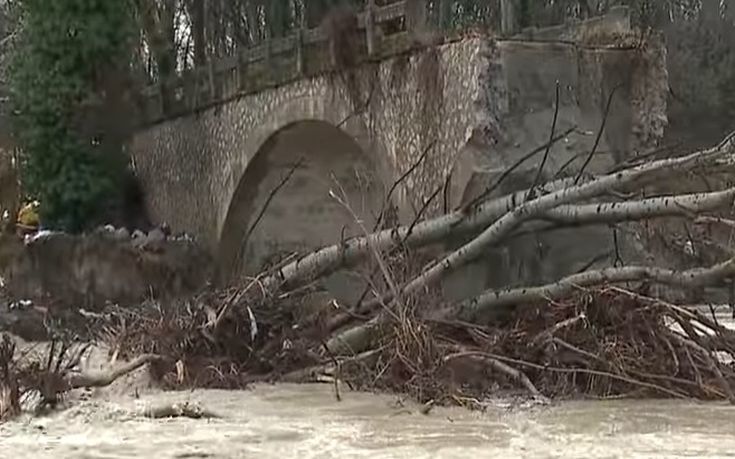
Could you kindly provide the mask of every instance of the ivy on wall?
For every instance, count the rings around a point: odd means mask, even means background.
[[[119,181],[124,179],[125,162],[113,156],[121,152],[110,151],[100,134],[86,124],[95,117],[90,115],[106,96],[102,79],[126,70],[130,59],[131,40],[135,32],[133,10],[127,0],[21,0],[19,4],[20,32],[11,62],[9,80],[16,132],[22,151],[22,174],[27,193],[41,202],[41,216],[44,226],[72,231],[78,231],[98,222],[106,207],[118,199]]]

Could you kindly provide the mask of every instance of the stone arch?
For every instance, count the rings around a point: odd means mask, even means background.
[[[304,250],[339,241],[341,237],[359,234],[360,230],[347,210],[328,194],[330,189],[340,193],[343,189],[351,206],[368,228],[372,228],[385,196],[386,186],[392,178],[384,155],[376,151],[371,143],[361,142],[365,137],[352,135],[329,121],[312,118],[289,122],[271,133],[262,143],[248,162],[235,188],[223,222],[219,240],[218,277],[222,283],[240,274],[252,274],[269,262],[271,257],[280,253]]]

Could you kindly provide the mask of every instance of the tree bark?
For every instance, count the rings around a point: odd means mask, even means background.
[[[546,285],[486,292],[479,296],[460,304],[454,314],[461,320],[475,322],[490,309],[540,301],[553,301],[567,296],[577,290],[587,287],[609,283],[618,283],[650,280],[657,283],[680,287],[696,287],[715,284],[735,274],[735,257],[724,262],[708,268],[699,268],[683,271],[678,271],[656,267],[634,266],[615,268],[607,268],[575,274]]]
[[[732,206],[735,199],[735,188],[730,188],[722,191],[681,195],[657,197],[633,201],[577,205],[565,205],[552,209],[538,218],[558,223],[577,225],[582,224],[609,223],[647,219],[661,217],[690,216],[698,213],[712,211]]]

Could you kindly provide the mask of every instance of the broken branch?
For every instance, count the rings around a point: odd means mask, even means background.
[[[486,247],[495,243],[503,236],[522,222],[538,216],[560,205],[591,198],[608,190],[627,185],[640,180],[651,179],[663,170],[688,167],[735,152],[735,132],[716,147],[708,150],[693,153],[684,157],[659,160],[627,170],[603,176],[581,185],[569,187],[540,197],[524,203],[515,208],[496,221],[471,241],[447,256],[407,284],[402,293],[409,293],[425,287],[439,279],[448,272],[457,268],[478,257]]]
[[[140,368],[145,365],[156,361],[160,361],[163,357],[153,354],[144,354],[121,366],[108,372],[71,374],[66,379],[68,390],[80,388],[100,387],[104,387],[109,385],[119,378],[128,374]]]
[[[708,268],[699,268],[683,271],[677,271],[655,267],[633,266],[614,268],[608,268],[571,275],[556,282],[541,286],[494,291],[490,291],[462,303],[458,307],[458,315],[462,320],[473,321],[489,309],[536,301],[548,301],[558,299],[570,294],[576,289],[609,283],[618,283],[636,281],[651,280],[658,283],[682,287],[693,287],[713,284],[735,274],[735,257],[724,262]]]
[[[445,363],[456,358],[469,357],[481,359],[485,362],[489,364],[492,368],[509,376],[515,381],[527,389],[533,396],[545,399],[545,398],[524,373],[504,363],[490,355],[482,352],[474,351],[469,351],[452,354],[443,358]]]

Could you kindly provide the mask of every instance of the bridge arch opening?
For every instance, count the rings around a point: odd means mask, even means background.
[[[354,138],[330,123],[314,120],[304,120],[287,125],[270,136],[250,161],[231,200],[220,238],[218,272],[220,282],[227,282],[239,276],[255,273],[284,255],[338,242],[342,237],[360,234],[361,230],[347,209],[329,194],[332,189],[339,197],[345,195],[350,206],[370,231],[374,227],[384,199],[386,189],[379,164],[374,155],[364,151]]]

